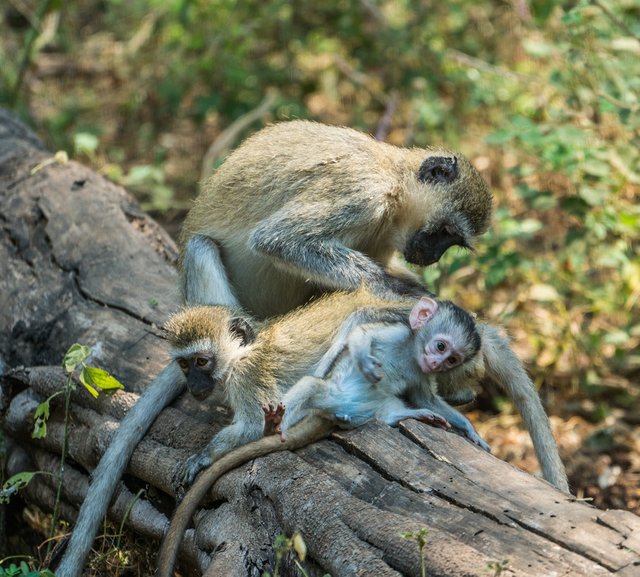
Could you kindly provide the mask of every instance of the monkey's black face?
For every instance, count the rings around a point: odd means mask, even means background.
[[[216,356],[205,353],[197,353],[190,356],[179,358],[178,363],[187,379],[187,386],[190,392],[196,399],[201,400],[208,396],[213,390],[218,383],[218,379],[214,374],[216,366]]]
[[[403,255],[406,260],[413,264],[424,266],[432,264],[438,261],[449,247],[456,246],[469,247],[464,237],[447,224],[438,229],[434,232],[430,231],[420,230],[416,231],[408,240],[405,246]]]

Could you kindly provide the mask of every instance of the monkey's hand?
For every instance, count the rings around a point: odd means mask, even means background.
[[[183,498],[186,491],[192,484],[198,474],[204,469],[210,466],[213,462],[208,449],[207,449],[195,454],[188,458],[183,467],[177,484],[178,496],[180,500]]]
[[[282,431],[282,422],[285,411],[285,407],[281,402],[275,407],[271,402],[267,405],[262,404],[262,410],[264,414],[264,436],[279,435],[281,442],[285,442],[285,437]]]
[[[358,368],[364,377],[372,384],[378,383],[383,378],[384,374],[382,370],[382,362],[376,357],[367,353],[366,355],[359,355],[357,360]]]
[[[399,295],[419,298],[431,293],[425,289],[423,285],[417,281],[407,278],[401,278],[387,274],[385,285],[386,291],[380,296],[389,296]]]

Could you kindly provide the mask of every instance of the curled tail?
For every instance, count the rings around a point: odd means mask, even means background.
[[[174,513],[170,526],[164,538],[158,555],[156,577],[173,577],[173,572],[182,536],[198,505],[216,481],[225,473],[251,460],[277,451],[288,450],[294,450],[317,441],[325,437],[333,430],[334,426],[328,421],[319,417],[312,416],[305,419],[300,423],[289,430],[286,441],[282,443],[279,435],[265,437],[238,448],[223,456],[200,474]]]

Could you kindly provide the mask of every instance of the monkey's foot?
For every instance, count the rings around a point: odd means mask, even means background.
[[[451,429],[452,426],[447,419],[436,413],[427,409],[418,409],[410,416],[413,418],[420,421],[433,426],[445,429]]]
[[[282,432],[282,421],[286,410],[285,406],[280,402],[276,407],[271,402],[267,405],[262,404],[262,410],[264,414],[264,436],[279,435],[282,442],[284,442],[285,438]]]
[[[475,444],[487,452],[491,454],[491,449],[489,445],[483,440],[470,423],[467,427],[459,429],[455,427],[462,436],[472,443]]]
[[[178,497],[181,500],[187,490],[193,483],[198,474],[213,463],[208,451],[202,451],[202,452],[195,454],[188,458],[183,467],[177,485]]]

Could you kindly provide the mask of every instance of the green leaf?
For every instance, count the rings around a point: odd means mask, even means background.
[[[91,354],[91,348],[77,343],[69,348],[65,355],[62,363],[64,368],[67,373],[73,373],[77,366],[86,360]]]
[[[36,473],[34,472],[22,472],[12,476],[4,483],[0,492],[0,504],[4,504],[8,503],[10,498],[20,490],[28,485],[31,480]]]
[[[90,375],[87,370],[87,367],[83,367],[83,369],[80,374],[80,381],[94,398],[97,398],[99,394],[95,387],[93,385]]]
[[[105,370],[93,367],[84,367],[83,372],[85,379],[89,381],[93,385],[101,390],[110,391],[118,389],[124,389],[123,385],[106,371]]]
[[[47,432],[46,420],[48,420],[50,413],[50,399],[47,399],[38,405],[34,415],[34,429],[32,433],[32,438],[39,439],[46,437]]]
[[[79,132],[74,135],[74,149],[77,154],[81,154],[92,155],[97,149],[100,141],[96,135],[86,132]]]

